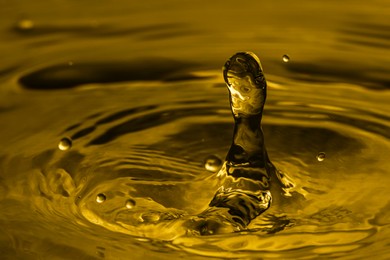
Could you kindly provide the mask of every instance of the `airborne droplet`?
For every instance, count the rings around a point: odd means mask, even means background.
[[[320,160],[320,162],[325,160],[326,156],[327,155],[323,152],[320,152],[316,157],[319,162]]]
[[[134,200],[130,199],[128,200],[127,200],[125,205],[127,209],[131,209],[135,207],[134,206],[136,205],[136,202]]]
[[[217,172],[220,168],[222,164],[221,158],[220,160],[217,156],[214,155],[212,155],[206,158],[204,166],[207,171],[213,172]]]
[[[69,150],[70,149],[72,145],[72,141],[68,138],[62,138],[59,143],[58,146],[59,149],[63,151]]]
[[[106,198],[106,197],[103,193],[99,193],[101,194],[98,194],[96,198],[96,202],[101,203],[105,202]]]
[[[290,57],[286,54],[282,56],[283,63],[284,61],[286,63],[290,61]]]

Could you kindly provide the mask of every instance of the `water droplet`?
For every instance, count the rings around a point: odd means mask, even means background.
[[[68,66],[73,66],[74,65],[73,61],[68,61]]]
[[[68,138],[62,138],[59,143],[58,146],[59,149],[63,151],[69,150],[70,149],[72,145],[72,141]]]
[[[136,202],[134,200],[130,199],[128,200],[127,200],[125,205],[127,209],[131,209],[135,207],[134,206],[136,205]]]
[[[24,31],[31,30],[34,28],[34,22],[30,20],[26,19],[22,19],[24,20],[20,20],[17,24],[17,28]]]
[[[221,158],[220,160],[217,156],[213,155],[212,155],[207,158],[206,158],[204,166],[206,170],[210,171],[211,172],[217,172],[220,168],[222,164]]]
[[[156,222],[160,220],[160,214],[157,212],[146,212],[144,213],[140,216],[141,222],[151,223]]]
[[[98,194],[96,198],[96,202],[101,203],[105,202],[106,198],[106,197],[103,193],[99,193],[101,194]]]
[[[316,157],[319,162],[320,160],[320,162],[325,160],[326,156],[327,155],[323,152],[319,152],[317,156]]]
[[[286,54],[282,56],[283,63],[284,61],[286,63],[290,61],[290,57]]]

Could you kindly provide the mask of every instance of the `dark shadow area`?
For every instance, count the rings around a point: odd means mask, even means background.
[[[165,124],[174,121],[178,119],[183,118],[190,116],[206,116],[215,115],[218,113],[214,107],[208,107],[195,110],[191,108],[186,109],[161,111],[153,113],[139,117],[131,119],[123,123],[114,126],[109,129],[101,135],[91,140],[87,145],[98,145],[107,143],[123,135],[147,129],[156,126]]]
[[[356,23],[357,22],[351,22],[353,23],[348,23],[346,27],[339,30],[341,33],[343,35],[354,38],[363,39],[365,43],[364,46],[378,47],[382,47],[388,49],[390,46],[390,26],[384,24],[364,23],[360,22]]]
[[[294,79],[316,82],[342,82],[355,84],[374,89],[386,89],[390,88],[390,79],[388,76],[390,72],[383,68],[369,68],[357,65],[344,63],[339,60],[320,60],[322,61],[304,62],[292,62],[286,65],[284,68],[291,72],[290,77]],[[371,77],[370,73],[376,75]]]
[[[24,87],[28,89],[45,90],[49,90],[73,88],[83,84],[100,83],[107,83],[133,81],[162,81],[167,80],[172,81],[196,79],[201,78],[190,74],[190,71],[197,66],[191,63],[157,57],[155,58],[146,58],[129,61],[95,62],[83,62],[71,65],[65,64],[60,64],[48,67],[35,71],[23,76],[19,79],[19,83]]]

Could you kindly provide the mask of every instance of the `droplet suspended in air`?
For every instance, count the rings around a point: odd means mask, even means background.
[[[134,200],[130,199],[128,200],[127,200],[125,205],[127,209],[131,209],[135,207],[136,203]]]
[[[16,25],[19,30],[25,31],[32,30],[34,27],[34,22],[30,20],[26,19],[22,19],[24,20],[20,20],[17,24],[18,25]]]
[[[222,160],[216,156],[214,155],[212,155],[206,158],[204,166],[206,170],[211,172],[215,172],[219,171],[220,168],[222,164]]]
[[[326,156],[327,155],[323,152],[319,152],[317,156],[316,157],[319,162],[320,160],[320,162],[325,160]]]
[[[72,143],[71,139],[67,138],[62,138],[59,143],[58,146],[59,149],[63,151],[69,150],[72,147]]]
[[[105,202],[106,198],[106,196],[102,193],[98,194],[96,197],[96,201],[97,203],[101,203]]]
[[[282,58],[283,62],[288,63],[290,61],[290,57],[286,54],[282,56]]]

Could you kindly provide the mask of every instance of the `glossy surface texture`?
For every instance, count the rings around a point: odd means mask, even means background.
[[[207,3],[184,2],[176,0],[143,2],[118,0],[114,2],[58,0],[36,1],[0,0],[0,121],[0,250],[2,259],[201,259],[209,257],[239,259],[388,259],[390,252],[389,152],[390,148],[389,37],[387,1],[304,1],[297,3],[290,1],[211,1]],[[275,176],[285,183],[280,187],[270,186],[272,205],[250,223],[244,232],[222,223],[223,212],[206,210],[223,181],[218,176],[233,142],[234,123],[221,67],[229,56],[240,51],[251,51],[260,57],[267,83],[267,98],[262,115],[262,128],[268,157],[275,167]],[[249,106],[237,105],[237,115],[242,119],[259,111],[259,102]],[[251,160],[255,163],[265,160],[241,154],[239,149],[232,152],[229,161]],[[243,135],[237,141],[244,142],[249,138]],[[241,143],[249,152],[250,143]],[[250,154],[257,154],[258,143]],[[287,53],[289,62],[282,61]],[[209,217],[205,223],[202,213]]]

